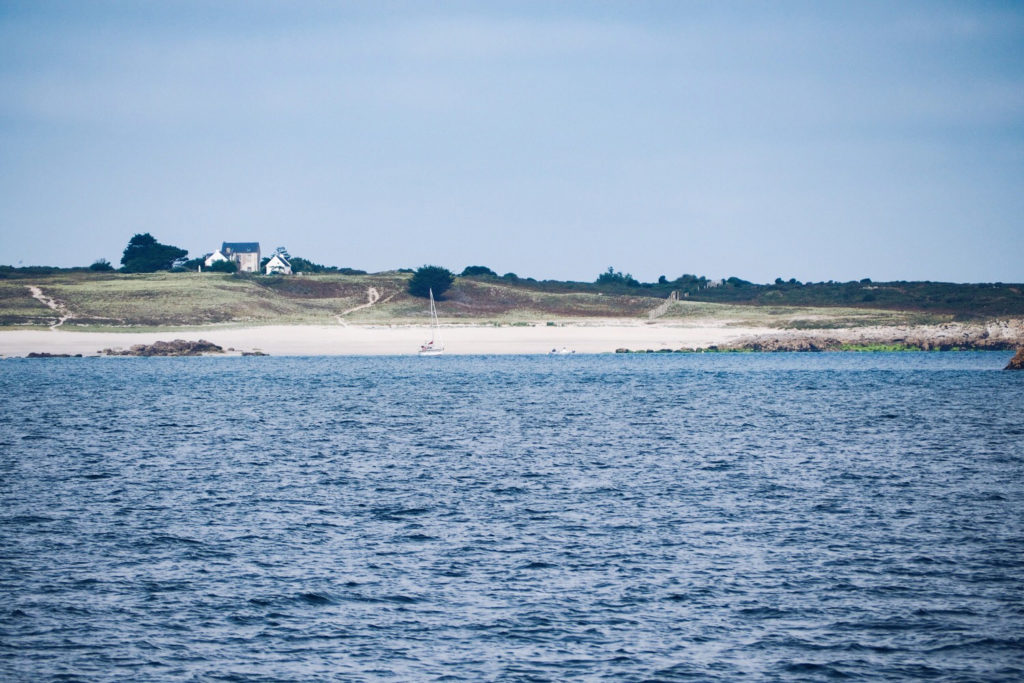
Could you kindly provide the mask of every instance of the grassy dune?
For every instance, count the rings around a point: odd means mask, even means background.
[[[798,306],[759,306],[682,301],[671,303],[668,311],[658,319],[667,322],[714,319],[728,324],[740,326],[762,326],[789,329],[825,329],[882,325],[904,325],[935,324],[952,320],[953,315],[945,314],[863,308]]]
[[[46,327],[57,321],[59,314],[31,296],[30,286],[38,287],[71,315],[64,326],[75,329],[102,328],[178,327],[213,324],[328,324],[351,323],[403,324],[427,322],[426,301],[406,294],[407,274],[344,275],[326,274],[285,277],[243,277],[212,273],[171,273],[135,274],[73,272],[0,280],[0,327]],[[578,322],[588,319],[614,319],[639,323],[648,321],[648,316],[663,300],[648,296],[543,291],[527,283],[459,278],[439,304],[440,316],[450,322],[508,324]],[[806,329],[857,326],[931,323],[947,321],[951,316],[889,310],[785,306],[757,306],[684,301],[672,302],[657,321],[670,324],[717,324]]]

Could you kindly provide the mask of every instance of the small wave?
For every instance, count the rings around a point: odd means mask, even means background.
[[[644,679],[647,680],[660,681],[667,680],[694,680],[698,681],[719,680],[719,677],[709,672],[706,668],[686,663],[681,663],[656,670],[651,679]]]
[[[153,544],[174,544],[197,545],[203,545],[203,541],[189,537],[179,536],[171,534],[160,534],[152,537],[149,541]]]
[[[526,489],[516,486],[501,487],[500,486],[489,489],[491,493],[510,495],[517,495],[527,493]]]
[[[834,514],[846,514],[850,512],[849,508],[843,507],[839,502],[825,502],[814,505],[811,509],[813,512],[822,512]]]
[[[792,614],[788,611],[770,607],[752,607],[750,608],[744,608],[739,610],[739,614],[749,617],[754,617],[762,619],[777,619],[786,618]]]
[[[893,617],[888,619],[869,619],[861,621],[840,621],[832,623],[832,628],[837,630],[890,632],[913,631],[927,631],[944,630],[948,625],[942,621],[911,620],[904,617]]]
[[[422,515],[429,513],[432,509],[423,507],[413,508],[384,507],[382,508],[374,508],[369,512],[377,519],[388,521],[403,521],[406,517]]]
[[[327,593],[325,592],[312,591],[300,593],[297,597],[298,600],[307,604],[314,605],[330,605],[337,604],[337,600]]]
[[[239,625],[254,625],[266,623],[267,617],[260,615],[250,615],[234,614],[227,617],[227,621]]]
[[[797,674],[802,676],[807,675],[824,676],[828,678],[850,678],[853,676],[830,664],[824,664],[809,662],[795,662],[784,664],[783,669],[788,673]]]
[[[10,524],[14,525],[47,523],[57,521],[53,518],[41,515],[15,515],[10,517],[0,518],[0,524]]]
[[[542,561],[532,561],[518,567],[516,568],[523,570],[545,569],[554,568],[558,566],[557,565]]]
[[[987,637],[956,643],[951,643],[939,646],[926,650],[927,653],[950,652],[981,649],[986,650],[993,650],[1011,652],[1020,652],[1024,646],[1024,638],[999,638]]]

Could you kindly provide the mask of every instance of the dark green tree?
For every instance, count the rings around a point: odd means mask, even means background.
[[[212,272],[233,273],[237,272],[237,265],[234,261],[226,260],[219,260],[212,263],[207,269],[208,272]]]
[[[104,258],[100,258],[90,265],[89,267],[90,271],[107,272],[115,270],[108,260]]]
[[[333,268],[316,263],[301,257],[285,257],[289,260],[293,272],[316,273],[333,271]]]
[[[454,279],[454,275],[444,267],[426,265],[416,270],[409,282],[408,291],[410,295],[427,298],[431,289],[435,298],[440,299],[443,294],[451,285]]]
[[[624,286],[637,287],[641,284],[630,274],[625,274],[615,271],[613,267],[609,267],[607,271],[599,275],[596,281],[597,285],[617,285]]]
[[[188,251],[174,246],[161,244],[149,233],[134,235],[130,240],[122,256],[121,263],[125,272],[132,273],[153,272],[161,270],[170,270],[174,261],[179,258],[187,255]]]
[[[487,277],[496,278],[499,276],[491,269],[484,266],[467,266],[460,275],[460,277]]]

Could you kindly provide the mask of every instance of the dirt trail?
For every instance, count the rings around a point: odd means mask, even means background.
[[[378,303],[386,303],[392,299],[397,293],[393,293],[382,300],[378,290],[374,287],[369,287],[367,291],[367,296],[368,302],[348,309],[335,316],[340,324],[346,325],[342,318],[350,313],[370,307]]]
[[[50,326],[50,330],[54,330],[64,324],[65,321],[75,316],[67,309],[66,305],[50,297],[46,296],[38,286],[29,285],[27,286],[31,293],[32,297],[36,299],[58,314],[58,321]]]

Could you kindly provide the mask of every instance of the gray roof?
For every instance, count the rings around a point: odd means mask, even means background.
[[[225,254],[229,252],[234,253],[256,253],[260,251],[259,242],[244,242],[234,243],[224,242],[222,245],[221,252]]]

